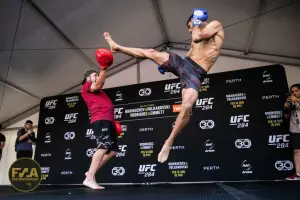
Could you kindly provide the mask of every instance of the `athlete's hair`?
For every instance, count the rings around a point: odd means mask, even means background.
[[[187,28],[188,26],[188,24],[191,20],[193,16],[193,14],[191,14],[186,23]]]
[[[293,84],[290,88],[290,92],[293,87],[298,87],[296,88],[300,89],[300,84]]]

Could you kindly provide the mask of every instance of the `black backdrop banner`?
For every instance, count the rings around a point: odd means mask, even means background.
[[[274,180],[286,178],[294,169],[292,153],[289,143],[290,138],[287,124],[283,117],[282,109],[288,90],[288,86],[284,68],[280,64],[214,74],[209,74],[202,84],[198,99],[192,110],[190,121],[188,125],[177,138],[173,146],[168,160],[162,164],[157,162],[157,156],[171,131],[180,109],[181,101],[180,83],[178,79],[140,84],[108,89],[104,90],[111,99],[115,107],[115,118],[122,124],[122,133],[119,137],[119,145],[120,153],[102,168],[97,175],[98,182],[105,183],[152,183],[187,182],[224,181],[262,180]],[[82,182],[89,167],[96,143],[94,133],[89,124],[89,116],[86,106],[79,93],[44,98],[41,102],[35,160],[41,165],[44,178],[41,184],[77,184]]]

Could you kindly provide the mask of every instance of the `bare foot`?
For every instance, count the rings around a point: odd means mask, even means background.
[[[101,189],[106,189],[103,187],[98,185],[95,180],[91,179],[92,180],[89,180],[86,178],[83,183],[83,185],[84,185],[92,189],[98,190]]]
[[[158,162],[162,163],[166,161],[168,158],[170,152],[171,146],[170,144],[166,143],[165,143],[162,149],[161,150],[161,151],[158,155]]]
[[[89,172],[86,172],[85,175],[87,177],[89,177]],[[94,175],[93,180],[95,180],[95,176]]]
[[[116,42],[112,40],[111,36],[108,32],[104,32],[104,37],[108,44],[110,45],[111,51],[113,53],[117,52],[118,48],[119,44],[118,46]]]

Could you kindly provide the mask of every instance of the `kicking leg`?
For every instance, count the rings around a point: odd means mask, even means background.
[[[192,109],[192,108],[196,101],[198,97],[198,93],[199,92],[194,89],[190,88],[186,89],[183,89],[182,94],[182,104],[180,110],[180,112],[176,120],[175,125],[168,139],[166,140],[164,145],[161,151],[158,156],[158,161],[162,163],[166,161],[168,157],[170,150],[171,146],[172,146],[175,139],[182,129],[188,124],[190,117],[190,113]]]
[[[92,160],[88,173],[86,173],[86,178],[83,183],[84,185],[93,189],[103,189],[105,188],[100,186],[96,183],[95,179],[95,175],[104,156],[107,151],[107,149],[98,149],[94,154]]]
[[[169,54],[165,52],[160,52],[153,49],[145,49],[139,48],[125,47],[118,44],[114,41],[112,39],[109,33],[105,31],[104,36],[104,37],[107,42],[110,46],[111,50],[111,52],[115,53],[116,52],[120,52],[125,54],[131,56],[138,58],[143,58],[150,59],[156,63],[156,64],[161,65],[169,59]]]

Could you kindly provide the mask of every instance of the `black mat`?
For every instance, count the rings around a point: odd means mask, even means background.
[[[283,182],[262,182],[240,183],[222,183],[200,184],[170,185],[134,186],[106,186],[105,190],[94,191],[82,186],[41,186],[32,192],[26,193],[17,192],[16,190],[11,187],[0,187],[0,199],[7,200],[11,199],[34,200],[34,199],[45,200],[56,199],[54,200],[67,199],[75,200],[79,199],[94,200],[98,199],[105,200],[132,200],[136,199],[147,200],[196,200],[200,199],[211,200],[269,200],[300,200],[300,181],[285,181]]]

